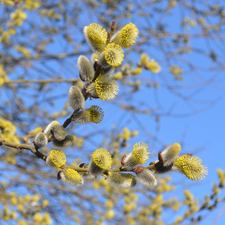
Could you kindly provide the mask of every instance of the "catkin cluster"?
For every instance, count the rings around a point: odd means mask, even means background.
[[[202,180],[208,172],[207,167],[201,165],[201,160],[197,157],[192,157],[192,154],[178,156],[181,149],[180,143],[175,143],[166,148],[163,152],[158,152],[158,160],[152,162],[146,167],[143,166],[149,158],[150,153],[148,145],[140,141],[133,146],[133,151],[126,156],[125,154],[121,160],[121,167],[118,169],[111,169],[112,163],[112,157],[107,149],[100,148],[93,152],[92,156],[89,163],[83,163],[78,167],[66,166],[66,155],[62,150],[56,149],[51,150],[45,161],[49,166],[58,168],[58,173],[57,178],[68,184],[78,186],[83,184],[85,178],[95,178],[100,175],[104,176],[111,185],[121,188],[132,188],[139,183],[146,186],[153,186],[157,185],[157,180],[154,174],[159,174],[171,171],[177,171],[182,173],[192,180]],[[124,58],[123,48],[129,48],[136,42],[139,32],[137,28],[134,24],[130,23],[125,26],[119,31],[111,37],[115,25],[113,22],[110,34],[101,25],[93,23],[88,26],[84,27],[84,35],[91,48],[95,53],[91,61],[86,57],[82,55],[77,60],[80,78],[85,84],[82,89],[76,86],[70,87],[68,97],[69,104],[74,111],[70,119],[77,123],[100,123],[103,118],[103,111],[99,106],[94,105],[85,110],[85,102],[87,98],[99,98],[102,100],[109,100],[114,98],[118,93],[119,87],[110,75],[114,70],[122,65]],[[70,147],[74,142],[75,138],[71,135],[67,135],[64,127],[58,121],[53,121],[48,125],[44,131],[38,133],[34,140],[35,148],[41,148],[47,145],[50,140],[57,147]],[[141,73],[141,67],[146,67],[156,73],[160,72],[160,68],[156,62],[149,60],[148,56],[143,54],[137,70],[133,71],[133,75]],[[122,135],[123,141],[127,141],[132,134],[126,129]],[[125,68],[123,72],[125,75]]]

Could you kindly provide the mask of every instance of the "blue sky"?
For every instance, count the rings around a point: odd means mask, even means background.
[[[161,149],[162,145],[169,145],[175,142],[182,143],[182,154],[189,153],[193,153],[202,159],[204,165],[208,167],[209,173],[203,181],[197,182],[185,179],[183,175],[174,173],[171,174],[174,181],[181,183],[177,185],[177,192],[173,194],[182,197],[183,188],[188,188],[198,199],[203,199],[205,193],[210,193],[213,182],[218,182],[216,170],[218,167],[224,170],[225,146],[224,142],[225,112],[225,85],[224,72],[217,69],[217,65],[207,58],[199,54],[191,53],[182,59],[193,63],[198,67],[204,67],[208,69],[204,70],[191,70],[186,67],[184,61],[175,60],[174,63],[181,65],[185,70],[183,75],[184,79],[182,83],[173,79],[168,70],[168,64],[163,57],[162,52],[152,46],[146,46],[145,52],[151,59],[155,59],[162,68],[161,74],[153,74],[149,71],[145,71],[137,78],[144,84],[153,79],[158,82],[163,84],[158,89],[143,87],[141,92],[133,94],[133,99],[123,95],[131,90],[127,87],[123,87],[120,83],[120,89],[119,94],[114,101],[123,102],[136,105],[141,109],[154,108],[159,109],[151,115],[144,115],[140,114],[134,115],[130,112],[121,111],[115,104],[98,100],[87,101],[86,108],[92,105],[98,105],[102,107],[105,113],[104,121],[101,124],[89,126],[85,125],[79,128],[83,135],[97,129],[102,130],[110,130],[114,124],[120,133],[125,126],[132,130],[138,129],[140,134],[129,142],[130,146],[140,141],[148,143],[153,156]],[[181,32],[191,34],[198,34],[199,29],[195,27],[185,31],[180,29],[180,24],[181,12],[179,8],[174,8],[170,17],[166,17],[166,21],[168,25],[168,30],[172,33]],[[64,98],[59,100],[57,105],[52,108],[52,112],[62,108],[67,98],[67,94],[70,84],[61,83],[56,85],[57,89],[57,94],[65,94]],[[223,203],[212,214],[207,212],[207,217],[201,224],[207,225],[213,224],[219,214],[223,209]],[[191,40],[190,46],[201,49],[209,49],[207,41],[197,38]],[[147,26],[149,21],[134,17],[123,23],[132,22],[138,26],[143,24]],[[52,52],[61,52],[62,48],[59,42],[52,45],[48,48]],[[193,87],[185,89],[184,87],[194,84],[193,83],[197,85],[213,77],[211,82],[198,88]],[[74,65],[75,74],[74,78],[78,77],[78,73],[76,64],[77,56],[67,60]],[[51,61],[45,62],[58,72],[62,69],[61,65],[56,65]],[[139,54],[131,54],[124,59],[132,59],[135,63],[139,61]],[[84,19],[81,24],[88,25],[92,22],[89,15],[84,15]],[[225,214],[221,216],[216,225],[223,225],[225,220]],[[216,51],[220,51],[214,42],[210,42],[211,48]],[[155,121],[155,116],[158,112],[162,114],[157,125]],[[67,70],[66,78],[74,77]],[[63,72],[55,74],[64,77]],[[191,16],[186,11],[186,17]],[[149,20],[154,24],[154,19]],[[82,50],[87,49],[86,45]],[[223,192],[220,196],[225,196]],[[33,78],[38,79],[35,75]],[[212,73],[211,69],[215,69]],[[97,138],[94,142],[98,142]]]

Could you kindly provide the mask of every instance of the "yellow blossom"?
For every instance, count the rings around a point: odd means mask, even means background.
[[[147,144],[142,142],[138,142],[140,143],[136,143],[133,147],[133,151],[132,153],[133,157],[138,163],[143,164],[148,160],[150,152],[149,153],[149,148]]]
[[[61,166],[65,165],[66,161],[66,157],[63,151],[57,149],[53,149],[53,151],[52,149],[46,160],[46,163],[51,166],[56,167],[63,167]]]
[[[136,41],[138,37],[139,33],[139,31],[137,27],[132,23],[130,23],[125,26],[118,32],[115,34],[111,40],[111,42],[119,44],[120,46],[124,48],[128,48],[132,46]]]
[[[92,157],[93,161],[95,164],[96,165],[100,168],[105,170],[110,168],[112,163],[112,159],[110,154],[107,149],[99,148],[101,149],[97,149],[93,154]]]
[[[174,162],[174,166],[178,168],[178,172],[179,171],[183,173],[190,179],[195,181],[198,180],[203,180],[207,174],[208,174],[208,170],[206,166],[201,165],[202,160],[199,158],[195,156],[191,157],[190,155],[185,155],[178,157]],[[175,169],[176,171],[176,168]]]
[[[93,50],[99,52],[99,53],[104,49],[107,39],[107,31],[101,25],[94,23],[93,23],[86,27],[84,29],[84,34],[86,39],[90,45]]]
[[[109,100],[115,98],[115,97],[118,93],[119,88],[116,82],[108,75],[101,75],[96,79],[95,84],[95,88],[96,92],[100,99],[108,101],[106,100]]]
[[[104,52],[105,61],[111,66],[117,68],[121,66],[123,62],[124,58],[124,54],[123,50],[120,46],[120,45],[114,43],[110,43],[105,47]]]
[[[146,68],[153,72],[154,73],[159,73],[161,70],[161,68],[158,63],[153,60],[151,60],[146,66]]]
[[[78,186],[82,185],[84,181],[83,180],[83,179],[78,172],[73,169],[69,168],[64,168],[61,172],[60,174],[62,181],[66,183],[74,186]]]

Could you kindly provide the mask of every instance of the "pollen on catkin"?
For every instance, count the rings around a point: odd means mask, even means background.
[[[183,155],[179,157],[174,161],[174,164],[172,168],[174,170],[180,172],[184,174],[190,179],[196,181],[196,180],[199,181],[204,179],[206,174],[207,176],[208,174],[208,170],[206,166],[201,165],[202,160],[199,157],[187,155]]]
[[[96,123],[96,124],[101,122],[104,116],[104,112],[103,111],[99,106],[94,105],[89,108],[89,109],[82,111],[77,112],[73,117],[73,119],[72,120],[78,123],[89,123],[91,122]]]
[[[40,132],[35,136],[34,143],[35,141],[35,146],[38,146],[36,147],[41,148],[47,145],[48,143],[48,138],[46,134],[42,132]]]
[[[133,150],[132,153],[128,154],[126,158],[125,159],[124,163],[124,167],[128,169],[132,169],[134,168],[139,164],[144,164],[148,159],[150,154],[148,145],[146,143],[140,142],[138,143],[137,143],[133,146]]]
[[[79,88],[75,86],[71,86],[69,90],[68,99],[70,107],[74,109],[76,111],[80,109],[83,109],[85,105],[85,99],[80,89],[81,88]]]
[[[179,154],[181,149],[181,147],[179,143],[175,143],[169,146],[161,153],[163,158],[164,164],[163,162],[163,166],[170,166],[172,164]]]
[[[106,100],[106,101],[111,99],[115,98],[115,97],[118,93],[119,87],[114,79],[113,79],[108,75],[101,75],[96,79],[95,84],[95,89],[97,94],[101,100]]]
[[[52,149],[46,159],[46,162],[49,166],[54,167],[61,167],[65,165],[66,161],[66,157],[63,151],[62,151],[58,149],[53,149],[53,151]]]
[[[73,169],[69,168],[65,168],[61,171],[60,176],[63,182],[68,184],[70,185],[77,186],[81,186],[84,182],[83,178],[78,172]]]
[[[120,46],[120,45],[114,43],[110,43],[105,47],[104,52],[105,61],[111,66],[117,68],[121,66],[123,62],[124,58],[124,54],[123,50]]]
[[[90,164],[89,162],[88,170],[91,174],[95,176],[99,175],[105,170],[109,169],[111,166],[112,162],[112,158],[110,154],[107,149],[101,148],[99,149],[98,149],[92,154],[92,158]]]
[[[159,73],[161,70],[161,68],[158,63],[153,60],[152,60],[146,65],[146,69],[147,69],[154,73]]]
[[[88,110],[87,108],[88,113],[89,111],[91,122],[96,123],[96,124],[101,122],[104,116],[104,112],[103,111],[99,106],[95,105],[91,106]]]
[[[72,135],[67,135],[64,140],[60,141],[59,141],[55,139],[53,141],[53,145],[57,147],[60,147],[64,148],[62,147],[67,147],[71,146],[74,142],[74,136]]]
[[[140,67],[136,68],[135,69],[131,71],[131,74],[134,76],[138,75],[142,73],[142,68]]]
[[[110,184],[116,187],[124,189],[128,189],[134,187],[137,183],[136,177],[134,175],[127,173],[122,173],[110,172],[108,178],[107,176],[107,180],[109,183]]]
[[[137,178],[137,181],[146,186],[155,186],[157,185],[157,181],[155,177],[151,171],[147,169],[143,169],[141,172],[136,174]]]
[[[93,65],[91,63],[88,58],[82,55],[78,57],[77,64],[78,66],[80,79],[85,82],[88,81],[92,81],[94,77],[95,72],[94,71]]]
[[[119,44],[120,46],[124,48],[128,48],[132,46],[136,41],[138,37],[139,33],[139,31],[137,27],[132,23],[130,23],[126,25],[119,31],[113,36],[110,42],[113,43]]]
[[[141,54],[140,58],[140,62],[139,63],[141,67],[145,67],[145,64],[146,66],[149,61],[149,56],[147,54],[143,53],[144,54]]]
[[[107,38],[107,31],[101,25],[94,23],[93,23],[88,26],[84,27],[84,29],[83,31],[86,39],[93,51],[99,52],[100,54],[104,48],[106,44]]]

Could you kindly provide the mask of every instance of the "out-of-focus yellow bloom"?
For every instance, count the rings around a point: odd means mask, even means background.
[[[161,70],[161,68],[158,63],[153,60],[151,60],[146,66],[146,68],[153,72],[154,73],[159,73]]]

